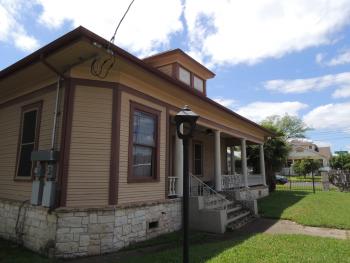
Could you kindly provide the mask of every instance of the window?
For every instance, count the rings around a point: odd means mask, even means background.
[[[131,116],[130,139],[129,151],[131,151],[129,159],[129,179],[137,181],[144,179],[149,180],[157,179],[159,159],[159,143],[158,139],[159,117],[160,113],[159,112],[133,102],[131,102]]]
[[[191,84],[191,73],[187,70],[182,67],[179,67],[179,79],[183,82],[190,86]]]
[[[196,175],[203,175],[203,168],[203,147],[201,143],[199,142],[195,142],[193,145],[193,174]]]
[[[203,85],[203,80],[200,78],[194,75],[194,79],[193,79],[194,81],[193,86],[194,84],[194,88],[202,92],[203,92],[204,84]]]
[[[17,157],[17,161],[16,178],[22,178],[31,179],[33,170],[33,167],[31,159],[31,155],[32,151],[37,150],[38,144],[38,139],[40,124],[40,119],[42,102],[37,103],[25,106],[22,108],[21,121],[19,140],[18,150]]]

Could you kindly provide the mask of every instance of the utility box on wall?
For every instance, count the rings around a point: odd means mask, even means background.
[[[32,161],[36,162],[35,175],[35,179],[32,186],[32,195],[31,204],[36,205],[42,205],[45,207],[53,207],[55,202],[56,184],[56,179],[57,163],[59,152],[50,150],[42,150],[33,152],[32,151],[31,158]]]

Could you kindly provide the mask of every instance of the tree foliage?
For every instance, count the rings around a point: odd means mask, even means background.
[[[286,139],[293,138],[305,138],[305,132],[311,129],[301,120],[301,119],[296,116],[291,116],[287,114],[283,116],[275,115],[271,116],[262,121],[261,125],[264,126],[270,126],[274,127],[279,131],[285,135]]]
[[[298,174],[300,176],[304,175],[305,176],[308,174],[317,172],[320,167],[322,167],[322,164],[320,160],[304,159],[300,160],[298,160],[293,164],[293,168],[294,172]]]
[[[280,171],[283,166],[286,162],[290,149],[290,147],[286,141],[285,136],[274,124],[270,123],[263,123],[262,126],[270,130],[276,134],[276,136],[268,139],[264,145],[264,151],[266,174],[267,182],[272,192],[275,188],[275,181],[276,183],[275,174],[276,172]],[[254,145],[247,148],[248,161],[248,165],[252,166],[255,171],[260,171],[259,163],[260,161],[259,147]]]
[[[336,155],[331,158],[330,163],[331,167],[334,169],[346,170],[350,170],[350,154],[348,153],[343,153]]]

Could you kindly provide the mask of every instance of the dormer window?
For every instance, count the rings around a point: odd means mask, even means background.
[[[191,84],[191,75],[190,71],[187,70],[180,66],[179,69],[179,80],[180,80],[186,84],[190,86]]]
[[[143,59],[144,62],[153,67],[173,78],[180,81],[195,91],[206,95],[206,80],[213,78],[215,74],[181,50],[179,49],[175,49],[169,51],[163,52]]]
[[[200,78],[194,75],[193,81],[193,85],[195,89],[200,91],[203,92],[204,90],[204,81]]]

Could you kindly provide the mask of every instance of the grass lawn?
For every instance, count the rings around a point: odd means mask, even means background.
[[[260,262],[288,262],[292,263],[311,262],[350,262],[350,240],[340,240],[299,235],[279,235],[259,234],[248,237],[236,237],[231,240],[192,245],[190,249],[190,262],[210,262],[214,263],[229,262],[245,262],[249,263]],[[109,256],[107,260],[103,260],[104,263],[115,263],[119,262],[130,263],[147,263],[182,262],[180,244],[176,244],[173,249],[164,250],[159,252],[149,252],[138,255],[130,256],[126,257],[121,260],[117,260]],[[24,249],[19,248],[6,241],[0,240],[0,263],[52,263],[57,261],[43,258],[35,254]],[[97,256],[86,262],[101,262]],[[76,261],[58,261],[61,262],[79,263],[79,259]]]
[[[275,191],[267,197],[259,200],[259,211],[263,217],[287,219],[304,225],[326,227],[345,229],[350,229],[350,193],[337,192],[337,191],[324,192],[320,191],[315,193],[304,191]]]
[[[301,176],[287,176],[288,180],[299,182],[312,182],[312,176],[305,176],[307,177]],[[321,182],[321,176],[314,176],[314,181],[317,182]]]
[[[0,262],[3,263],[52,263],[57,262],[54,260],[50,260],[52,259],[45,258],[26,249],[19,247],[15,244],[11,242],[0,239]]]
[[[190,250],[190,262],[212,262],[210,263],[235,262],[251,263],[258,262],[287,262],[291,263],[296,262],[350,262],[350,242],[347,240],[337,240],[329,238],[322,238],[299,235],[279,235],[260,234],[247,238],[238,238],[235,240],[192,246]],[[177,248],[143,256],[142,259],[139,257],[130,257],[126,260],[120,262],[131,263],[143,262],[146,263],[181,262],[181,250]]]

